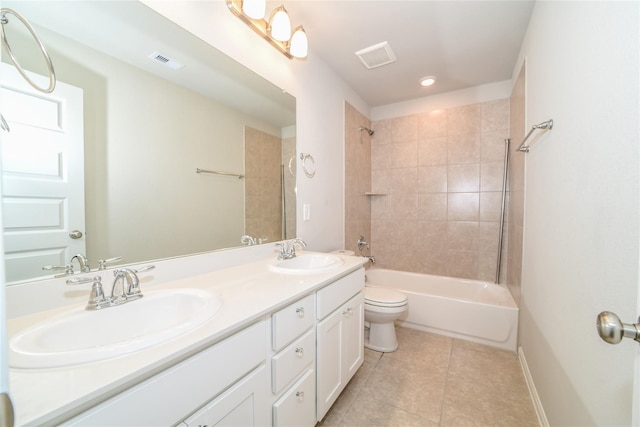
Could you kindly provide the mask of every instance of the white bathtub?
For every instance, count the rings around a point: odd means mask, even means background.
[[[374,268],[366,271],[366,285],[388,287],[396,289],[407,295],[409,309],[397,323],[403,326],[497,347],[515,352],[517,347],[518,309],[508,289],[504,286],[478,281]]]

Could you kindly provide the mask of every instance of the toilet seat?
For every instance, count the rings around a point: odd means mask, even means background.
[[[378,307],[400,307],[407,304],[407,296],[400,292],[390,288],[370,286],[366,286],[364,292],[365,304]]]

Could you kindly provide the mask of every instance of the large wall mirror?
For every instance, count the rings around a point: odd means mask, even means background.
[[[295,237],[295,98],[275,86],[137,1],[2,1],[2,6],[16,10],[31,22],[51,55],[59,83],[52,95],[39,94],[23,86],[5,54],[2,58],[0,108],[12,131],[2,132],[3,212],[7,281],[13,283],[62,273],[41,268],[45,266],[65,266],[76,253],[86,254],[93,270],[99,259],[122,258],[123,265]],[[21,65],[38,76],[48,74],[42,57],[29,32],[9,14],[6,36]]]

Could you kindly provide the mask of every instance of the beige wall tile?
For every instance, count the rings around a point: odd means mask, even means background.
[[[448,135],[448,164],[465,163],[476,163],[480,161],[480,138],[479,133],[467,133],[463,134]]]
[[[446,137],[448,125],[447,120],[447,110],[437,110],[429,112],[423,113],[418,116],[418,138],[423,139],[441,137]]]
[[[505,140],[514,121],[510,98],[374,122],[368,126],[365,117],[354,111],[346,111],[345,121],[365,121],[361,123],[345,123],[346,176],[345,191],[345,207],[350,226],[362,228],[362,220],[371,220],[371,237],[372,251],[379,260],[377,266],[419,272],[488,280],[492,258],[496,256],[500,214]],[[514,189],[523,184],[522,173],[524,166],[523,155],[510,158],[516,163],[509,179],[517,186],[511,186],[515,206],[508,206],[507,217],[517,224],[522,215],[522,199]],[[372,127],[377,132],[369,142],[361,143],[359,133],[353,131],[354,125]],[[369,184],[369,190],[386,194],[363,199],[357,195]],[[515,261],[515,257],[505,257],[505,268]],[[508,223],[504,230],[507,236],[512,225]],[[346,232],[345,236],[356,237],[354,232]],[[368,207],[370,216],[362,214]],[[509,241],[504,246],[518,243]],[[370,159],[368,169],[365,159]]]
[[[463,221],[448,221],[447,232],[448,250],[478,251],[479,237],[479,222]]]
[[[477,221],[479,218],[479,193],[448,193],[448,219],[454,221]]]
[[[507,127],[506,129],[483,132],[480,134],[481,146],[481,161],[504,161],[505,143],[505,139],[509,137],[509,132]]]
[[[468,251],[448,250],[447,274],[448,276],[473,279],[478,278],[478,269],[479,253],[476,251]]]
[[[481,129],[480,125],[481,121],[481,109],[480,104],[473,104],[471,105],[463,106],[450,109],[447,111],[448,125],[448,136],[464,134],[475,134],[479,133]]]
[[[501,100],[491,101],[480,104],[481,112],[481,130],[482,132],[508,128],[509,122],[509,99],[503,99]]]
[[[447,166],[431,166],[427,167],[418,167],[418,191],[422,192],[437,193],[442,193],[447,192]]]
[[[418,219],[423,220],[447,220],[447,193],[420,193],[418,196]]]
[[[448,161],[448,141],[446,137],[436,137],[434,138],[418,139],[418,165],[422,166],[441,165],[446,165]]]
[[[478,192],[480,185],[480,163],[469,163],[467,164],[459,164],[449,165],[447,169],[447,190],[449,193],[464,192]]]
[[[504,166],[503,162],[484,162],[481,166],[481,174],[480,191],[502,191],[503,186]]]
[[[400,143],[417,141],[418,129],[418,115],[412,115],[392,119],[391,139],[393,143]]]

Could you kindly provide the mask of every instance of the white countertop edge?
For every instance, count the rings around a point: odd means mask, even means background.
[[[352,256],[341,256],[345,261],[343,265],[330,271],[318,274],[296,275],[271,272],[265,267],[272,261],[272,257],[195,276],[155,285],[141,282],[142,290],[184,287],[194,287],[212,290],[223,299],[223,306],[211,320],[182,336],[128,355],[88,364],[52,369],[10,369],[10,390],[16,413],[16,425],[38,425],[56,423],[69,419],[215,344],[254,323],[266,318],[271,313],[357,270],[369,261],[365,258]],[[9,336],[28,326],[65,309],[63,308],[9,320]],[[252,304],[246,304],[248,298]]]

